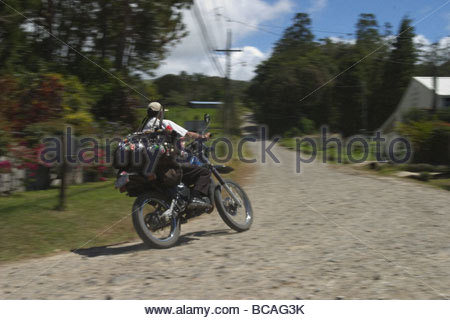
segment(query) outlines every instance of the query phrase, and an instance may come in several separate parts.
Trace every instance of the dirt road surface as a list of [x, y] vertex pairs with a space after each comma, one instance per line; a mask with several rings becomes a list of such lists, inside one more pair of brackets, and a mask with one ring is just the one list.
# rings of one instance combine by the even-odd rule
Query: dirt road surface
[[[76, 253], [69, 253], [0, 266], [0, 298], [5, 299], [299, 299], [442, 299], [450, 297], [450, 197], [448, 192], [397, 179], [371, 176], [318, 163], [303, 165], [301, 174], [295, 174], [295, 153], [280, 147], [271, 149], [282, 163], [276, 165], [269, 159], [267, 164], [255, 163], [253, 173], [243, 179], [255, 213], [255, 221], [250, 231], [242, 233], [231, 231], [221, 220], [217, 213], [203, 216], [183, 226], [180, 245], [167, 250], [148, 249], [139, 242], [110, 247], [86, 249]], [[259, 143], [249, 143], [256, 157], [260, 152]]]

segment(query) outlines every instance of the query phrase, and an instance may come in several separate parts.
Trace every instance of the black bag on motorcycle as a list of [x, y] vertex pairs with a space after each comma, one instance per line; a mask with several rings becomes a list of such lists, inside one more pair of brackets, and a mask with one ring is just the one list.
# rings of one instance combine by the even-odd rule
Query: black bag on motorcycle
[[172, 148], [172, 146], [166, 146], [165, 148], [157, 147], [154, 145], [145, 145], [139, 142], [134, 142], [129, 141], [125, 142], [121, 142], [114, 151], [113, 166], [117, 170], [138, 173], [144, 176], [148, 176], [155, 173], [159, 182], [168, 187], [173, 187], [177, 185], [181, 182], [182, 174], [182, 170], [177, 162], [177, 155], [176, 148]]
[[114, 151], [113, 162], [113, 167], [120, 171], [124, 171], [142, 174], [142, 175], [147, 176], [155, 171], [158, 161], [160, 156], [158, 150], [150, 146], [148, 147], [143, 144], [139, 142], [129, 142], [125, 143], [120, 143]]

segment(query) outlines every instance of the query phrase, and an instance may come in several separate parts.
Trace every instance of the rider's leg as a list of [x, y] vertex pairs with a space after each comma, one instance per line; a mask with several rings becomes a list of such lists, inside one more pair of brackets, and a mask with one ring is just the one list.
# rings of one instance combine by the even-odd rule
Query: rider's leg
[[195, 166], [192, 165], [182, 166], [183, 172], [183, 182], [187, 185], [194, 185], [191, 199], [192, 201], [192, 206], [197, 207], [205, 207], [210, 205], [208, 199], [209, 186], [210, 182], [210, 178], [211, 174], [209, 170], [203, 167]]
[[203, 167], [190, 165], [182, 167], [183, 171], [183, 182], [187, 185], [194, 185], [193, 191], [194, 195], [208, 196], [209, 187], [211, 174], [209, 170]]

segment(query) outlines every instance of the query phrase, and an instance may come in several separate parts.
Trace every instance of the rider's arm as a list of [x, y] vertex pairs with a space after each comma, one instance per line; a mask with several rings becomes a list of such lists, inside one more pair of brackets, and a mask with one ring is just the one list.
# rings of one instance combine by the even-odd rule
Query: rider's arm
[[210, 133], [209, 132], [203, 135], [199, 134], [195, 132], [187, 132], [186, 135], [188, 138], [197, 139], [209, 139], [210, 135]]
[[191, 132], [180, 126], [174, 122], [170, 120], [163, 120], [163, 123], [165, 127], [169, 126], [176, 132], [177, 132], [180, 137], [185, 137], [195, 139], [209, 139], [211, 133], [207, 133], [203, 135], [193, 132]]

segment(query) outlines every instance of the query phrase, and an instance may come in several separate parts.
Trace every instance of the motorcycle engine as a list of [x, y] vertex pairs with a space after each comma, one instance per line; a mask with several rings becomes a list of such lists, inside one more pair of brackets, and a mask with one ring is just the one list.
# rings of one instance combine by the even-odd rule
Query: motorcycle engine
[[188, 187], [183, 183], [179, 183], [176, 188], [177, 196], [177, 205], [180, 212], [184, 211], [186, 208], [189, 202], [190, 196], [190, 191]]

